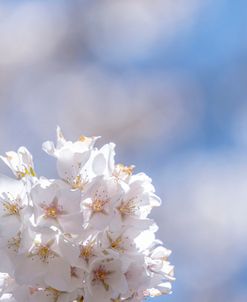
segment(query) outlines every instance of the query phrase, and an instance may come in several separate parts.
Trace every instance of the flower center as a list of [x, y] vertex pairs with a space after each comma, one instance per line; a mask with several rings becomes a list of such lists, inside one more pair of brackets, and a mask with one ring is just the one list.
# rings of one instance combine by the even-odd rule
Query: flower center
[[56, 198], [48, 205], [46, 205], [45, 202], [41, 204], [41, 207], [44, 211], [44, 217], [46, 218], [50, 218], [55, 219], [60, 215], [64, 214], [65, 212], [63, 210], [62, 206], [59, 205], [57, 200]]
[[106, 275], [107, 275], [105, 271], [101, 270], [99, 270], [95, 272], [95, 278], [98, 280], [102, 281], [106, 279]]
[[109, 288], [109, 285], [106, 281], [107, 277], [112, 273], [111, 271], [107, 271], [101, 266], [96, 270], [94, 272], [94, 277], [93, 281], [100, 281], [103, 285], [106, 291], [107, 290], [108, 292]]
[[107, 201], [99, 199], [95, 199], [92, 204], [92, 211], [95, 213], [103, 212], [104, 211], [104, 207], [107, 202]]
[[31, 257], [38, 256], [42, 262], [47, 263], [49, 262], [49, 258], [53, 258], [58, 255], [50, 249], [50, 245], [52, 244], [51, 242], [45, 245], [41, 245], [40, 243], [36, 243], [33, 251], [30, 252], [29, 257]]
[[50, 207], [46, 208], [45, 212], [45, 216], [48, 217], [52, 218], [56, 218], [58, 214], [58, 209], [55, 207]]
[[78, 140], [78, 141], [88, 143], [92, 140], [92, 138], [82, 135], [81, 134]]
[[122, 238], [120, 235], [117, 239], [113, 240], [112, 239], [108, 234], [108, 240], [109, 238], [111, 248], [117, 250], [121, 252], [124, 252], [124, 249], [120, 246], [122, 242]]
[[87, 261], [92, 255], [93, 248], [92, 244], [88, 244], [86, 245], [81, 247], [80, 253], [80, 257], [83, 258], [85, 258]]
[[21, 237], [19, 232], [15, 237], [12, 237], [12, 238], [8, 240], [8, 245], [7, 243], [8, 249], [15, 251], [13, 252], [18, 252], [18, 251], [20, 247], [21, 241]]
[[120, 207], [119, 205], [118, 209], [123, 219], [125, 216], [132, 215], [135, 213], [137, 207], [136, 206], [136, 202], [135, 204], [134, 200], [130, 200], [126, 202], [121, 202]]
[[7, 214], [10, 215], [19, 215], [20, 209], [21, 209], [19, 205], [16, 203], [12, 203], [8, 201], [4, 201], [6, 202], [3, 202], [3, 206], [5, 211], [7, 211]]
[[79, 141], [83, 142], [87, 139], [86, 136], [82, 135], [80, 135], [79, 140]]
[[78, 189], [82, 191], [83, 191], [84, 188], [87, 183], [87, 181], [83, 180], [81, 176], [82, 175], [77, 175], [75, 179], [72, 183], [72, 188], [74, 189]]
[[47, 258], [50, 252], [49, 248], [46, 246], [41, 246], [38, 251], [38, 255], [42, 258]]

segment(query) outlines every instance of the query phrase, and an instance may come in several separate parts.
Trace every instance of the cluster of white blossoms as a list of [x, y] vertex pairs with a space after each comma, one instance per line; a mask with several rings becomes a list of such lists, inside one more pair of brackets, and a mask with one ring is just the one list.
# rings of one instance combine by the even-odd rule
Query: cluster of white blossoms
[[45, 142], [42, 147], [48, 154], [56, 158], [59, 179], [50, 179], [36, 176], [31, 153], [24, 147], [19, 148], [18, 152], [7, 152], [5, 157], [1, 157], [13, 172], [16, 179], [0, 176], [0, 301], [21, 302], [118, 302], [122, 301], [137, 302], [145, 298], [170, 293], [173, 276], [173, 268], [167, 260], [170, 253], [155, 236], [158, 227], [148, 216], [152, 208], [160, 205], [160, 199], [155, 195], [151, 179], [143, 173], [133, 174], [133, 167], [114, 163], [114, 143], [109, 143], [99, 149], [93, 146], [98, 137], [81, 137], [75, 142], [67, 141], [58, 127], [56, 147], [53, 142]]

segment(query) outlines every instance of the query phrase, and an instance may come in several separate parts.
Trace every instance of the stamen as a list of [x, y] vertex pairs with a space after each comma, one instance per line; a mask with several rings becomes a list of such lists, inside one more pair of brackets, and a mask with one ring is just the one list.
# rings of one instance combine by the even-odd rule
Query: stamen
[[49, 259], [53, 258], [58, 255], [53, 251], [50, 248], [51, 244], [52, 246], [52, 242], [53, 241], [49, 242], [45, 245], [39, 244], [41, 243], [36, 243], [34, 248], [33, 251], [30, 252], [29, 257], [33, 257], [32, 258], [35, 256], [39, 257], [40, 260], [45, 263], [49, 263]]
[[119, 251], [120, 252], [124, 252], [124, 248], [123, 248], [120, 246], [122, 242], [122, 236], [117, 237], [114, 241], [110, 236], [109, 236], [109, 234], [107, 235], [110, 242], [110, 244], [111, 248]]
[[133, 215], [136, 211], [137, 210], [137, 206], [135, 201], [136, 200], [132, 199], [126, 202], [122, 201], [120, 205], [117, 209], [118, 209], [123, 219], [124, 217], [125, 219], [125, 216]]
[[16, 171], [16, 175], [18, 179], [20, 179], [26, 176], [30, 176], [35, 177], [36, 175], [36, 174], [32, 166], [28, 167], [29, 168], [25, 167], [24, 166], [24, 171]]
[[95, 199], [92, 204], [92, 210], [95, 214], [96, 213], [104, 212], [104, 207], [107, 202], [106, 200], [96, 199]]
[[107, 194], [105, 190], [104, 189], [99, 192], [99, 190], [96, 191], [93, 198], [92, 197], [92, 202], [91, 204], [87, 204], [86, 206], [91, 209], [91, 218], [94, 214], [98, 213], [101, 213], [107, 215], [107, 214], [105, 210], [105, 206], [109, 201], [108, 195]]
[[11, 238], [11, 239], [8, 240], [8, 244], [7, 245], [8, 249], [9, 249], [17, 253], [20, 247], [21, 241], [21, 236], [20, 231], [16, 236]]
[[82, 142], [85, 142], [88, 138], [86, 136], [82, 135], [81, 134], [78, 140]]
[[89, 144], [93, 141], [94, 137], [89, 137], [82, 135], [81, 135], [78, 140], [78, 141], [88, 143]]
[[119, 164], [117, 165], [120, 170], [124, 173], [130, 176], [133, 174], [134, 167], [133, 165], [129, 166], [124, 166], [123, 164]]
[[115, 167], [115, 171], [113, 172], [113, 176], [115, 176], [117, 180], [118, 180], [124, 177], [128, 177], [132, 175], [133, 173], [134, 167], [133, 165], [129, 166], [126, 166], [122, 164], [117, 164]]
[[90, 257], [94, 256], [93, 252], [93, 248], [94, 242], [91, 242], [86, 245], [82, 245], [80, 251], [80, 256], [78, 257], [83, 258], [88, 262], [90, 258]]
[[109, 289], [109, 285], [106, 281], [106, 280], [111, 273], [112, 275], [112, 272], [110, 271], [106, 271], [103, 266], [101, 266], [96, 270], [94, 272], [94, 279], [91, 281], [100, 281], [104, 287], [107, 292]]
[[3, 203], [4, 211], [8, 212], [7, 213], [7, 215], [18, 215], [20, 214], [20, 210], [22, 209], [19, 204], [15, 202], [5, 201]]
[[81, 175], [78, 175], [72, 183], [72, 188], [74, 189], [78, 189], [82, 191], [83, 191], [85, 186], [87, 183], [87, 181], [82, 179]]
[[44, 209], [44, 217], [47, 218], [57, 219], [58, 216], [64, 214], [65, 212], [63, 210], [62, 206], [58, 205], [58, 202], [56, 198], [48, 205], [46, 205], [45, 202], [41, 204], [41, 208]]

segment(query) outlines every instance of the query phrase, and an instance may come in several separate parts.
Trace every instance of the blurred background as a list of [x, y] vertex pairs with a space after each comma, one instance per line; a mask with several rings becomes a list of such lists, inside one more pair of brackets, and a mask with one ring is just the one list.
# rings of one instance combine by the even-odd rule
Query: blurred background
[[[245, 0], [98, 0], [10, 1], [0, 1], [0, 153], [10, 150], [15, 150], [22, 145], [27, 146], [34, 155], [37, 173], [55, 177], [55, 162], [40, 150], [43, 140], [55, 139], [55, 127], [60, 124], [67, 138], [75, 139], [81, 135], [102, 135], [102, 143], [109, 141], [117, 142], [117, 161], [126, 164], [135, 164], [137, 172], [144, 171], [152, 177], [158, 193], [163, 199], [163, 208], [154, 211], [153, 215], [160, 227], [158, 235], [173, 252], [171, 260], [175, 265], [176, 280], [173, 294], [166, 297], [154, 298], [154, 302], [164, 301], [217, 302], [247, 302], [247, 151], [247, 4]], [[9, 174], [6, 168], [1, 164], [1, 172]]]

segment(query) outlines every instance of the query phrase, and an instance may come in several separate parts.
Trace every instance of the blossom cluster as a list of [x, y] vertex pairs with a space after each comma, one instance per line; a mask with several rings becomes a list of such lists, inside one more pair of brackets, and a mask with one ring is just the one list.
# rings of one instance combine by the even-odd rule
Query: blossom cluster
[[75, 142], [67, 141], [58, 126], [56, 145], [50, 141], [43, 143], [43, 150], [56, 159], [58, 179], [50, 179], [36, 176], [32, 155], [25, 147], [20, 147], [17, 152], [7, 152], [2, 159], [12, 171], [16, 179], [9, 178], [5, 176], [0, 177], [0, 301], [21, 302], [71, 302], [75, 301], [94, 302], [119, 302], [123, 301], [136, 302], [141, 301], [145, 298], [170, 293], [173, 276], [173, 268], [167, 260], [170, 253], [155, 236], [157, 225], [148, 216], [152, 209], [160, 205], [160, 199], [156, 194], [150, 178], [143, 173], [134, 174], [134, 166], [125, 166], [114, 162], [114, 143], [105, 144], [101, 149], [94, 146], [98, 137], [88, 137], [82, 136]]

